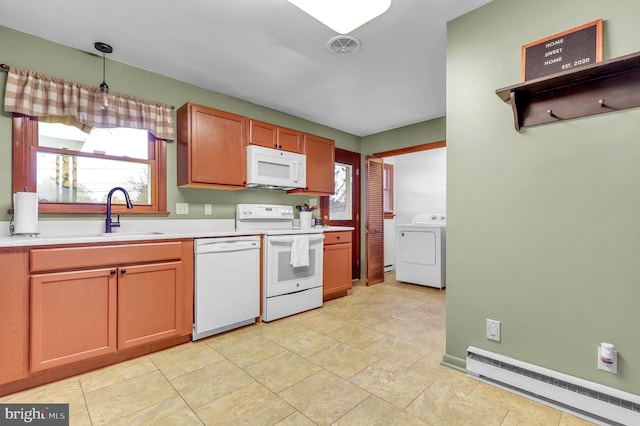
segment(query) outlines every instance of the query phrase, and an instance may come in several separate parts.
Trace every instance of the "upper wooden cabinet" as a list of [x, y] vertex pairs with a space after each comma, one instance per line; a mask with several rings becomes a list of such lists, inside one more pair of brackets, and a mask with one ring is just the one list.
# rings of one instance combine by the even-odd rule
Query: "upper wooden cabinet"
[[177, 116], [178, 141], [177, 150], [177, 176], [178, 186], [185, 187], [220, 189], [242, 189], [246, 187], [246, 162], [245, 137], [249, 120], [245, 117], [199, 105], [188, 103], [178, 109]]
[[298, 153], [303, 153], [303, 142], [302, 133], [298, 131], [255, 120], [250, 120], [249, 129], [249, 143], [251, 144]]
[[304, 189], [297, 189], [288, 192], [293, 193], [305, 193], [317, 195], [328, 195], [334, 193], [334, 163], [335, 159], [334, 146], [334, 141], [332, 140], [308, 134], [304, 134], [304, 152], [306, 156], [307, 165], [306, 174], [307, 187]]

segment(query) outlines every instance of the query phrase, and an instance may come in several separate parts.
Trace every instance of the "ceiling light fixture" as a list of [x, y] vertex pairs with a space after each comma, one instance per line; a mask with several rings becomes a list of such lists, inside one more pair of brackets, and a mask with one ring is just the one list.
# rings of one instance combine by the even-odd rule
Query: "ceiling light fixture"
[[100, 104], [100, 109], [107, 109], [109, 106], [108, 94], [109, 92], [109, 87], [106, 82], [105, 78], [105, 74], [106, 62], [105, 54], [109, 54], [113, 52], [113, 48], [108, 44], [101, 42], [95, 42], [94, 45], [95, 49], [102, 52], [103, 62], [103, 80], [99, 87], [99, 95], [98, 100]]
[[342, 34], [346, 34], [352, 31], [382, 14], [387, 11], [391, 4], [391, 0], [287, 0], [291, 3], [338, 33]]

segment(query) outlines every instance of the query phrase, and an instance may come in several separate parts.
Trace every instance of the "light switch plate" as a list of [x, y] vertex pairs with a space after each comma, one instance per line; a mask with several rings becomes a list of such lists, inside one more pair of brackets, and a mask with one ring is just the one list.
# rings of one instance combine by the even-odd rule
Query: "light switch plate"
[[176, 214], [189, 214], [189, 204], [187, 203], [176, 203]]
[[212, 215], [212, 204], [205, 204], [204, 207], [204, 214], [207, 215]]

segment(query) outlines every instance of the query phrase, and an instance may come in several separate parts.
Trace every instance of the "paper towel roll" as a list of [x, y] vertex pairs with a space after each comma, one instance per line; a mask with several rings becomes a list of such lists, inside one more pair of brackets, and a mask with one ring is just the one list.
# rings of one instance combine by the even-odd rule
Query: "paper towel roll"
[[27, 192], [18, 192], [14, 194], [14, 228], [13, 233], [18, 234], [34, 234], [38, 232], [38, 198], [37, 193]]

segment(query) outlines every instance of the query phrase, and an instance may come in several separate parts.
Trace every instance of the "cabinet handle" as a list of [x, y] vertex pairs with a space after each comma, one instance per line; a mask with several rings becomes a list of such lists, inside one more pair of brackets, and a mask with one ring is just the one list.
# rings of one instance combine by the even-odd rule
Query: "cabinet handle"
[[121, 275], [123, 275], [127, 273], [126, 269], [121, 269], [120, 271]]
[[110, 271], [110, 275], [115, 275], [116, 274], [116, 270], [115, 269]]
[[340, 236], [335, 237], [339, 240], [340, 238]]

